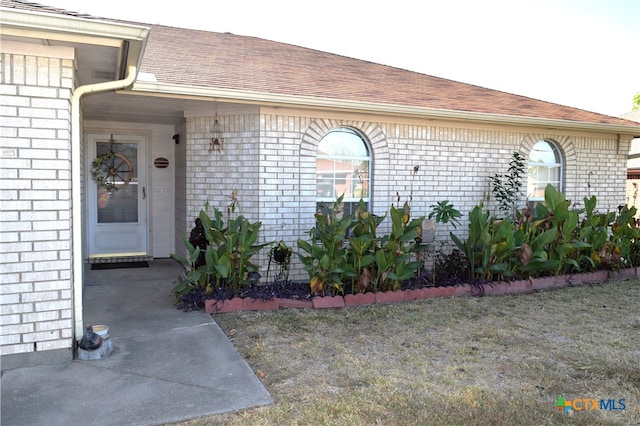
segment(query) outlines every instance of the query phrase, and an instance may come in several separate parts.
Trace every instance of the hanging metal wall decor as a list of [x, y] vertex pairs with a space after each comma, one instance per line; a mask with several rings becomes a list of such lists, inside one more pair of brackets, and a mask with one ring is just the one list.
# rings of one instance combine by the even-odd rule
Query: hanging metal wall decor
[[224, 140], [221, 135], [220, 124], [218, 119], [217, 106], [212, 127], [212, 135], [210, 144], [209, 149], [209, 153], [218, 152], [222, 152]]
[[104, 188], [108, 192], [113, 192], [126, 187], [134, 176], [134, 167], [132, 163], [126, 156], [121, 153], [113, 152], [113, 147], [114, 141], [112, 134], [110, 141], [112, 150], [99, 156], [92, 162], [91, 173], [92, 177], [96, 182], [100, 188]]

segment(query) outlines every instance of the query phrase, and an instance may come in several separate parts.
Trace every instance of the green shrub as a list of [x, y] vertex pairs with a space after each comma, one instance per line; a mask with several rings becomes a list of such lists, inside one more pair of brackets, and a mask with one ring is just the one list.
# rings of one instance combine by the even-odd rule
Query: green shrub
[[309, 273], [310, 287], [313, 294], [344, 294], [346, 290], [352, 293], [371, 291], [382, 291], [399, 289], [401, 282], [414, 276], [420, 264], [415, 261], [413, 252], [424, 217], [410, 220], [410, 208], [406, 202], [400, 210], [392, 206], [389, 214], [391, 221], [391, 233], [380, 238], [377, 234], [377, 229], [386, 216], [376, 216], [366, 211], [366, 204], [361, 201], [355, 215], [341, 215], [342, 196], [334, 204], [322, 206], [316, 217], [316, 226], [309, 231], [310, 241], [298, 239], [299, 256], [304, 268]]
[[203, 291], [205, 298], [219, 297], [230, 298], [237, 295], [242, 288], [250, 285], [249, 273], [258, 271], [258, 267], [251, 261], [253, 256], [270, 243], [257, 244], [261, 222], [251, 222], [241, 215], [233, 219], [229, 218], [228, 223], [224, 223], [221, 211], [216, 208], [212, 218], [207, 212], [206, 207], [198, 213], [202, 223], [208, 243], [204, 254], [205, 264], [196, 268], [195, 263], [199, 256], [201, 249], [190, 244], [188, 240], [184, 239], [189, 255], [188, 260], [172, 253], [172, 258], [182, 264], [186, 270], [185, 275], [177, 284], [172, 291], [176, 296], [177, 302], [193, 291]]
[[341, 215], [342, 195], [331, 205], [324, 204], [320, 206], [320, 211], [315, 214], [316, 226], [309, 231], [310, 241], [306, 241], [302, 239], [297, 240], [298, 247], [301, 251], [298, 256], [310, 278], [310, 287], [313, 294], [340, 294], [344, 293], [343, 275], [349, 270], [349, 265], [345, 243], [348, 230], [352, 225], [353, 215]]
[[454, 234], [450, 234], [454, 243], [467, 257], [470, 267], [470, 278], [479, 278], [489, 281], [563, 274], [602, 269], [617, 269], [640, 264], [640, 230], [635, 219], [636, 209], [619, 206], [618, 212], [596, 213], [596, 196], [584, 199], [585, 209], [570, 209], [570, 203], [561, 192], [551, 185], [546, 185], [544, 202], [538, 204], [533, 215], [527, 208], [515, 215], [516, 221], [508, 217], [500, 220], [484, 209], [482, 205], [476, 206], [469, 214], [468, 237], [464, 242]]

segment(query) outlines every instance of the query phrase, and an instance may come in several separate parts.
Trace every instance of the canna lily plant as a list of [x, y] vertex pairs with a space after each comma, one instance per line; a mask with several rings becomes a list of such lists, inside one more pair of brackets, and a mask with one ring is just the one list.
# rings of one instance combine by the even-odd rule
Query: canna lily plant
[[228, 298], [235, 296], [243, 288], [251, 284], [250, 274], [258, 271], [258, 267], [252, 261], [252, 257], [269, 243], [257, 244], [261, 222], [251, 222], [241, 215], [229, 220], [225, 224], [222, 212], [215, 208], [212, 217], [207, 213], [208, 204], [199, 214], [208, 243], [204, 253], [205, 264], [197, 267], [195, 263], [199, 257], [201, 248], [194, 246], [184, 237], [185, 245], [189, 254], [188, 259], [172, 253], [171, 257], [185, 267], [184, 277], [180, 279], [172, 291], [178, 303], [192, 293], [199, 293], [202, 298], [207, 299], [215, 297]]

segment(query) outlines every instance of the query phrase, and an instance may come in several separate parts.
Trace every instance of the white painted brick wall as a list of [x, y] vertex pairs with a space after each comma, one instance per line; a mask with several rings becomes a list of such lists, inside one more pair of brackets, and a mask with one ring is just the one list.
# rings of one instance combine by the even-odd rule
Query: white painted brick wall
[[2, 148], [0, 152], [2, 176], [0, 180], [1, 202], [0, 251], [3, 255], [0, 270], [0, 321], [2, 328], [0, 335], [1, 354], [6, 355], [72, 348], [72, 303], [70, 223], [70, 166], [70, 104], [73, 70], [72, 60], [2, 53], [2, 110]]

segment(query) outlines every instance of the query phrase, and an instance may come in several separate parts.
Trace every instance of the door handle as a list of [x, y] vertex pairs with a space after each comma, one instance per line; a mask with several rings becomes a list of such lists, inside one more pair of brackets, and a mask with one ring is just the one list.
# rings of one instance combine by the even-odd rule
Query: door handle
[[143, 200], [146, 199], [146, 188], [144, 187], [142, 187], [142, 198]]

